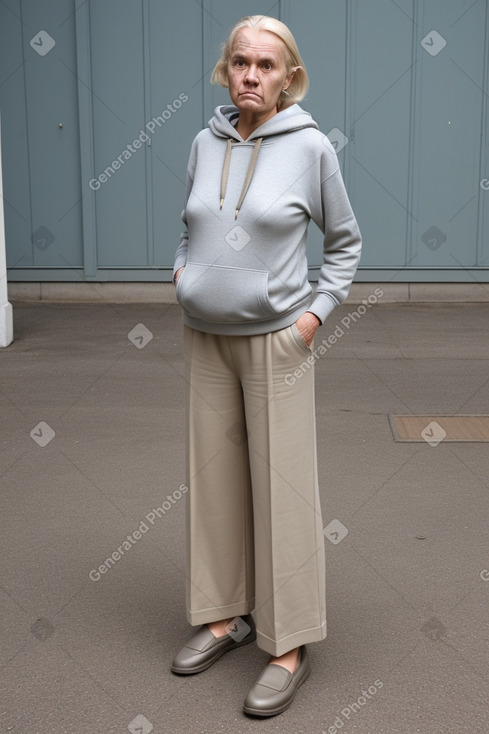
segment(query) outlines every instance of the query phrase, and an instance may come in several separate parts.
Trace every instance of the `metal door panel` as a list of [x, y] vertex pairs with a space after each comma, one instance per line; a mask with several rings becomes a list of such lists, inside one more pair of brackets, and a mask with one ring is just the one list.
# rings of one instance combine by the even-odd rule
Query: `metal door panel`
[[152, 129], [150, 185], [151, 189], [154, 257], [153, 264], [157, 267], [164, 267], [170, 280], [175, 252], [180, 241], [180, 234], [184, 226], [180, 218], [184, 202], [186, 170], [192, 140], [202, 127], [202, 8], [193, 0], [183, 0], [170, 6], [157, 0], [149, 2], [148, 35], [151, 62], [149, 66], [149, 105], [147, 117]]
[[142, 2], [131, 0], [99, 0], [90, 3], [90, 28], [95, 180], [91, 186], [98, 186], [95, 197], [97, 237], [97, 267], [135, 267], [148, 265], [148, 247], [146, 197], [146, 143], [139, 140], [140, 132], [145, 124], [144, 104], [143, 23]]
[[[485, 3], [472, 4], [458, 0], [445, 0], [442, 10], [439, 3], [430, 0], [419, 4], [419, 21], [417, 31], [417, 61], [416, 136], [414, 174], [415, 207], [417, 226], [413, 230], [411, 260], [413, 266], [458, 268], [462, 266], [470, 267], [477, 265], [477, 216], [478, 212], [480, 141], [484, 75], [484, 43], [486, 12]], [[426, 46], [426, 37], [433, 46]]]
[[410, 113], [412, 74], [413, 2], [405, 2], [398, 4], [385, 0], [375, 0], [367, 4], [356, 0], [351, 5], [349, 32], [349, 61], [351, 68], [349, 92], [350, 102], [350, 134], [352, 138], [346, 150], [356, 214], [358, 218], [364, 240], [361, 266], [402, 267], [406, 262], [406, 243], [409, 220], [412, 215], [408, 199], [410, 142]]
[[21, 20], [18, 5], [14, 0], [9, 0], [7, 4], [8, 10], [4, 9], [0, 26], [0, 74], [2, 153], [4, 188], [4, 207], [7, 260], [10, 265], [21, 265], [28, 266], [33, 264], [33, 246], [31, 240], [31, 231], [29, 168], [27, 141], [27, 125], [24, 74], [24, 61]]
[[[23, 0], [22, 5], [12, 4], [12, 14], [3, 14], [12, 29], [13, 38], [17, 37], [14, 58], [18, 55], [20, 39], [23, 52], [23, 74], [16, 73], [12, 79], [16, 88], [8, 82], [2, 93], [7, 96], [7, 108], [12, 102], [15, 116], [10, 124], [7, 112], [3, 143], [8, 151], [12, 139], [16, 158], [6, 158], [6, 197], [16, 198], [22, 190], [22, 201], [16, 212], [7, 213], [7, 231], [9, 240], [9, 265], [63, 268], [80, 266], [82, 259], [81, 199], [78, 143], [79, 139], [74, 31], [73, 2], [60, 4], [57, 0], [47, 0], [41, 4], [31, 0]], [[20, 96], [24, 96], [24, 111], [20, 107]], [[2, 31], [8, 40], [8, 30], [4, 26]], [[25, 186], [27, 172], [29, 185]]]
[[[336, 129], [346, 133], [346, 34], [347, 4], [328, 0], [320, 2], [316, 0], [307, 0], [298, 4], [291, 1], [284, 3], [284, 11], [282, 19], [291, 28], [308, 72], [310, 83], [308, 93], [301, 103], [302, 107], [310, 112], [324, 134]], [[312, 223], [308, 232], [307, 255], [311, 273], [317, 272], [322, 262], [322, 235]], [[337, 151], [346, 186], [350, 185], [344, 165], [345, 149]]]

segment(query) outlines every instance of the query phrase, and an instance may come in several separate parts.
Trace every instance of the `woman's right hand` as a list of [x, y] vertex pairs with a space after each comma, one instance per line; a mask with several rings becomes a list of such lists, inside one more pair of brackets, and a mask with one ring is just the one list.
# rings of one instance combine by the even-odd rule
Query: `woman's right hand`
[[184, 269], [184, 265], [177, 270], [177, 271], [175, 275], [174, 281], [175, 287], [181, 274]]

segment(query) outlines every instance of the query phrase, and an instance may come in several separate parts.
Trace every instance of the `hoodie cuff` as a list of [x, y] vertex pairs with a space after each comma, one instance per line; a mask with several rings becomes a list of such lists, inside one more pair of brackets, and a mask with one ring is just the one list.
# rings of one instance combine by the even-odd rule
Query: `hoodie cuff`
[[175, 283], [175, 276], [177, 272], [181, 267], [185, 267], [186, 263], [186, 258], [184, 255], [183, 257], [179, 257], [175, 262], [172, 275], [172, 282]]
[[312, 303], [307, 310], [315, 314], [323, 325], [325, 321], [338, 304], [334, 298], [324, 293], [317, 294]]

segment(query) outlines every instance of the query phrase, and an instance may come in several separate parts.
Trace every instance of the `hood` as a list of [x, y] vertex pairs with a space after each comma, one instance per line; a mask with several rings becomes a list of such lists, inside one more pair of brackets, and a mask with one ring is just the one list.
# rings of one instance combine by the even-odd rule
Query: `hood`
[[[257, 128], [247, 140], [254, 141], [254, 147], [239, 199], [235, 209], [235, 218], [236, 220], [252, 179], [260, 146], [263, 138], [309, 128], [319, 129], [309, 112], [303, 110], [297, 103], [282, 110]], [[242, 138], [237, 132], [235, 128], [239, 115], [239, 109], [233, 105], [224, 105], [216, 108], [215, 113], [208, 124], [213, 134], [227, 140], [227, 145], [221, 177], [220, 200], [220, 209], [222, 209], [225, 200], [233, 142], [242, 142]]]
[[[279, 112], [260, 126], [250, 135], [249, 140], [285, 133], [308, 128], [318, 129], [318, 125], [309, 113], [305, 111], [296, 103]], [[235, 128], [239, 115], [239, 109], [233, 105], [224, 105], [216, 108], [213, 117], [207, 122], [210, 129], [217, 137], [230, 138], [237, 141], [242, 140]]]

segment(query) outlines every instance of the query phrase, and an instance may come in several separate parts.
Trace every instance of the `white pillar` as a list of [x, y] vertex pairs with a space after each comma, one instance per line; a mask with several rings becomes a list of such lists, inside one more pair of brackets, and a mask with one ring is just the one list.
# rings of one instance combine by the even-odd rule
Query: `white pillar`
[[3, 194], [2, 161], [1, 158], [1, 117], [0, 119], [0, 347], [7, 347], [13, 340], [13, 318], [12, 307], [8, 300], [7, 280], [6, 259], [4, 217]]

